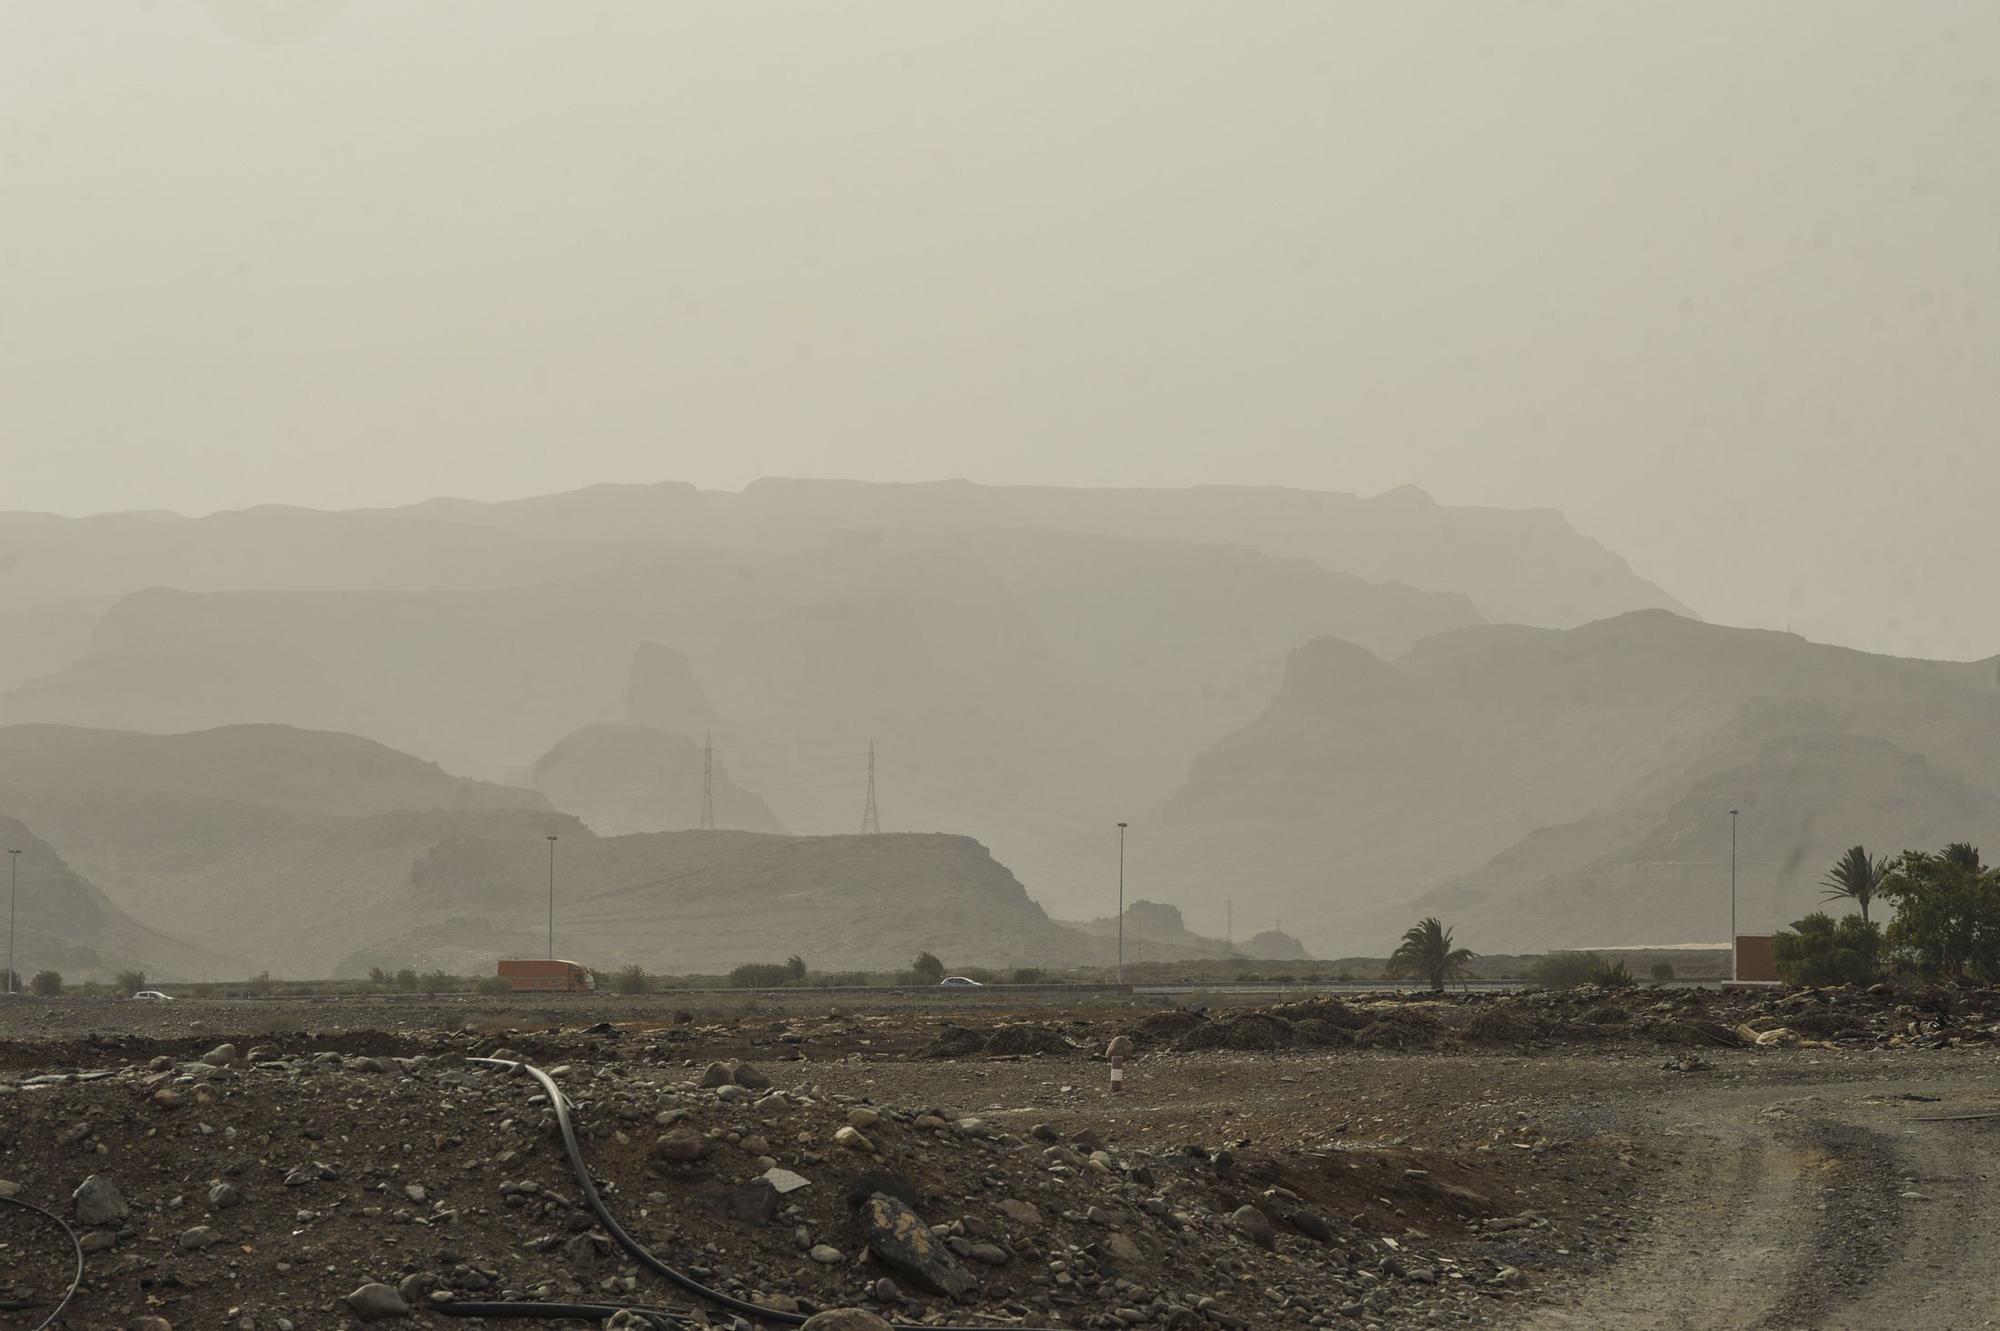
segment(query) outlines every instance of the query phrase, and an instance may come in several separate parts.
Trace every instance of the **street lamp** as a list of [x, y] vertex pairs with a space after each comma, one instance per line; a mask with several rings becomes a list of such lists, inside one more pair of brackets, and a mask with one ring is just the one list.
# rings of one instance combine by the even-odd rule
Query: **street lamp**
[[1729, 812], [1731, 819], [1730, 896], [1731, 906], [1730, 950], [1731, 954], [1731, 982], [1738, 981], [1737, 902], [1737, 830], [1738, 810], [1732, 808]]
[[1124, 872], [1125, 868], [1125, 839], [1127, 823], [1122, 821], [1117, 824], [1119, 831], [1118, 903], [1117, 956], [1117, 983], [1122, 989], [1123, 983]]
[[548, 895], [548, 946], [547, 955], [549, 959], [553, 959], [553, 909], [555, 885], [555, 863], [557, 835], [549, 834], [545, 837], [549, 844]]
[[10, 858], [10, 892], [9, 931], [7, 965], [7, 991], [10, 995], [16, 992], [15, 953], [15, 906], [18, 884], [18, 858], [22, 852], [18, 849], [10, 849], [8, 853]]

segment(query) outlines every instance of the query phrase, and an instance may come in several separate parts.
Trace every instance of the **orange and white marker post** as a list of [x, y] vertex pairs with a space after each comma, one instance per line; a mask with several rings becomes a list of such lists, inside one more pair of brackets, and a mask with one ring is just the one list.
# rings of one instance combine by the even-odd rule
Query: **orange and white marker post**
[[1112, 1094], [1121, 1094], [1124, 1090], [1124, 1060], [1131, 1052], [1131, 1042], [1129, 1037], [1121, 1035], [1111, 1040], [1106, 1051], [1110, 1066], [1110, 1090]]

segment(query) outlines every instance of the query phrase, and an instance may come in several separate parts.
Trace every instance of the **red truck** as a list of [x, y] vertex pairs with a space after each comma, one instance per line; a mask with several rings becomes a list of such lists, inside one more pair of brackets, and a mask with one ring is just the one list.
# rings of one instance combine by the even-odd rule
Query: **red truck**
[[508, 982], [511, 988], [518, 992], [529, 991], [586, 992], [595, 990], [594, 976], [588, 969], [570, 961], [555, 959], [501, 959], [498, 963], [498, 977]]

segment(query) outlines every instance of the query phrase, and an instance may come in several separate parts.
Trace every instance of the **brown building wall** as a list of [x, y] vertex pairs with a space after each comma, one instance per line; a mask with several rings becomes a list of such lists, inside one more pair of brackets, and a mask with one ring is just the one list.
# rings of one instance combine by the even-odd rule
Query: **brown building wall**
[[1736, 978], [1743, 981], [1773, 982], [1779, 979], [1776, 969], [1774, 939], [1772, 935], [1738, 935], [1736, 939]]

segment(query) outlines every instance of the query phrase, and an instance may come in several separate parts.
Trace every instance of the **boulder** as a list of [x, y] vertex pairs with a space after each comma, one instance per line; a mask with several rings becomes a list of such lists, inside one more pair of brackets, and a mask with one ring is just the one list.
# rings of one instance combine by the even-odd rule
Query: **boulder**
[[373, 1282], [362, 1285], [344, 1297], [343, 1301], [355, 1315], [365, 1321], [382, 1320], [409, 1316], [411, 1310], [396, 1288], [379, 1282]]
[[1262, 1212], [1253, 1206], [1245, 1205], [1231, 1214], [1231, 1222], [1240, 1233], [1251, 1242], [1267, 1250], [1276, 1250], [1276, 1234], [1271, 1222]]
[[870, 1252], [887, 1267], [917, 1286], [935, 1294], [959, 1300], [976, 1290], [975, 1279], [910, 1206], [899, 1199], [877, 1192], [860, 1207], [859, 1220]]
[[77, 1223], [86, 1226], [108, 1225], [128, 1219], [130, 1212], [129, 1206], [114, 1182], [106, 1176], [90, 1175], [73, 1193], [74, 1212]]

